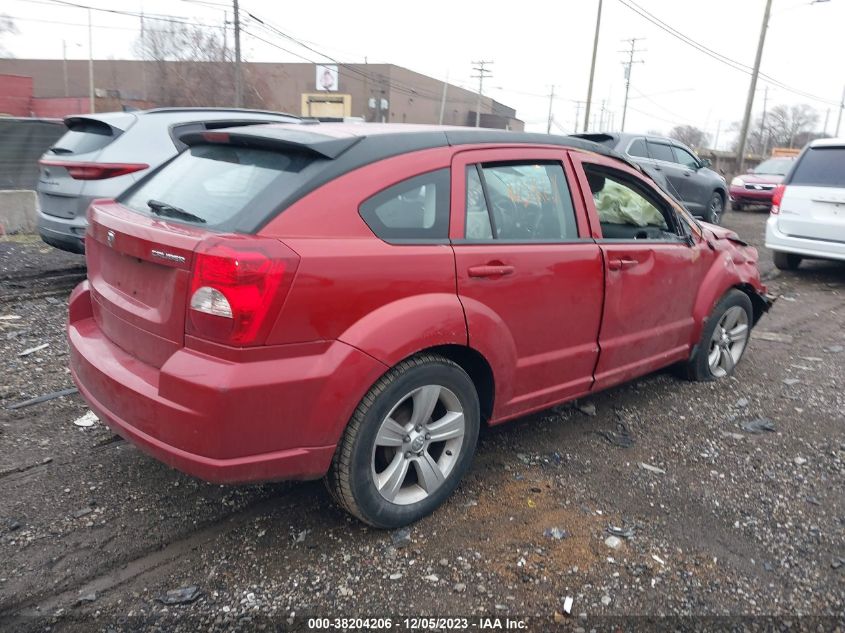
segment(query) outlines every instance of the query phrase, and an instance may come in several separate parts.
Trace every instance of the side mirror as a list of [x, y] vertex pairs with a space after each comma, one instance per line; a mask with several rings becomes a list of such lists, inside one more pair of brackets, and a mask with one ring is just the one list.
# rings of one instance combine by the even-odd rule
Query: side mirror
[[701, 158], [701, 163], [700, 167], [703, 168], [710, 168], [712, 164], [711, 160], [706, 158], [702, 159]]

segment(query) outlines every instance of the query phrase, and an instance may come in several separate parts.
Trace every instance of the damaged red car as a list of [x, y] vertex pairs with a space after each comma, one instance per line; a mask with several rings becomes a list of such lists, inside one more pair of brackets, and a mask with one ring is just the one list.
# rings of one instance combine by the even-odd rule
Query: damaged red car
[[72, 373], [82, 395], [106, 424], [152, 456], [184, 472], [215, 483], [323, 478], [338, 504], [363, 521], [385, 529], [415, 521], [444, 503], [470, 465], [481, 424], [493, 425], [601, 390], [673, 364], [691, 380], [717, 380], [732, 374], [769, 302], [759, 276], [756, 251], [725, 228], [699, 223], [634, 164], [602, 146], [581, 139], [478, 129], [362, 124], [264, 125], [184, 135], [185, 151], [114, 199], [93, 202], [85, 241], [89, 276], [70, 297], [68, 331]]

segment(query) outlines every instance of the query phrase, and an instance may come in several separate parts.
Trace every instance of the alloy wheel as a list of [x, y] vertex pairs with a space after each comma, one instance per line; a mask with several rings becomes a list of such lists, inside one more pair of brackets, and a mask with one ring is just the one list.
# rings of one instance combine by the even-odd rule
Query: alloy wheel
[[466, 423], [463, 408], [458, 398], [452, 391], [441, 385], [426, 385], [415, 389], [400, 398], [383, 420], [376, 435], [372, 456], [372, 476], [376, 489], [385, 500], [398, 505], [407, 505], [422, 501], [440, 488], [455, 466], [459, 458], [466, 433]]
[[718, 322], [711, 338], [708, 355], [708, 362], [712, 376], [719, 378], [730, 374], [739, 360], [746, 346], [750, 332], [748, 316], [745, 310], [739, 306], [731, 306], [722, 316]]

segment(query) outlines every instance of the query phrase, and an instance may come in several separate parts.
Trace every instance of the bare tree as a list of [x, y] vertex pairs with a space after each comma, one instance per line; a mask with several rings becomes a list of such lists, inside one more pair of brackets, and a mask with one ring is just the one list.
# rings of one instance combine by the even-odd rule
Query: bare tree
[[709, 134], [694, 126], [690, 125], [680, 125], [673, 128], [669, 133], [670, 137], [694, 149], [698, 149], [704, 147], [709, 141]]
[[[777, 105], [767, 112], [765, 118], [761, 115], [757, 117], [749, 132], [746, 150], [750, 153], [765, 156], [775, 147], [801, 147], [809, 141], [824, 135], [815, 131], [819, 122], [819, 113], [813, 108], [806, 104], [790, 105]], [[734, 124], [731, 129], [738, 129], [738, 125]]]
[[[154, 62], [156, 69], [154, 79], [158, 92], [155, 99], [162, 106], [230, 106], [234, 104], [234, 72], [231, 53], [218, 33], [198, 26], [178, 23], [168, 23], [149, 28], [135, 41], [134, 49], [142, 60]], [[251, 73], [245, 72], [244, 77], [246, 106], [263, 107], [261, 92], [256, 85]]]
[[19, 32], [13, 20], [5, 14], [0, 14], [0, 57], [12, 57], [11, 53], [2, 43], [2, 39], [7, 35], [13, 35]]

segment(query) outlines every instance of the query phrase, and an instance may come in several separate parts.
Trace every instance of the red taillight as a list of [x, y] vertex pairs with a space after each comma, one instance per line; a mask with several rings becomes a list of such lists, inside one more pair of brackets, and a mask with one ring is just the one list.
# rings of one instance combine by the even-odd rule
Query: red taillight
[[199, 337], [233, 345], [259, 345], [264, 342], [287, 292], [299, 261], [299, 255], [275, 239], [231, 236], [206, 239], [197, 247], [194, 257], [186, 332]]
[[38, 164], [47, 167], [52, 166], [65, 168], [70, 176], [74, 179], [81, 180], [93, 180], [106, 179], [124, 175], [149, 168], [149, 164], [131, 163], [101, 163], [68, 161], [49, 159], [41, 159]]
[[779, 184], [775, 189], [773, 193], [771, 210], [771, 214], [779, 214], [780, 210], [780, 206], [783, 198], [786, 186], [783, 184]]

